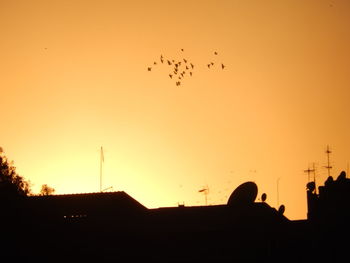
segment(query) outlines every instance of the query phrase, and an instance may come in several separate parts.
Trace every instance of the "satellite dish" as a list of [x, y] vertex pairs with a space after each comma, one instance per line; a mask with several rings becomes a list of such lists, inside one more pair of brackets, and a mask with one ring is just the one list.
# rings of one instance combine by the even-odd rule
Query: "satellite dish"
[[267, 197], [266, 193], [263, 193], [261, 197], [262, 202], [265, 202]]
[[278, 210], [278, 213], [282, 215], [283, 215], [283, 214], [285, 210], [285, 206], [283, 205], [281, 205]]
[[234, 190], [229, 198], [228, 203], [229, 206], [234, 205], [248, 205], [254, 203], [255, 200], [257, 195], [258, 191], [257, 185], [253, 182], [246, 182], [240, 185]]

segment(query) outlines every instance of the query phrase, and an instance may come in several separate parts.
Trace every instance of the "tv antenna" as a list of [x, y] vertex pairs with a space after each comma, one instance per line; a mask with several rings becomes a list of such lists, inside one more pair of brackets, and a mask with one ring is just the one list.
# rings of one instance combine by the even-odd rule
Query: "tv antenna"
[[310, 167], [306, 170], [303, 171], [308, 174], [308, 182], [310, 182], [310, 174], [313, 173], [313, 177], [314, 177], [313, 179], [315, 183], [315, 171], [316, 171], [315, 167], [315, 163], [313, 163], [313, 167], [311, 170]]
[[207, 184], [205, 188], [204, 186], [204, 188], [199, 190], [198, 192], [203, 193], [205, 198], [205, 204], [207, 207], [207, 197], [209, 193], [209, 188]]
[[328, 178], [330, 175], [330, 171], [332, 168], [332, 166], [330, 164], [330, 153], [331, 153], [333, 152], [329, 149], [329, 145], [327, 145], [327, 148], [325, 152], [326, 152], [327, 156], [327, 166], [324, 167], [328, 170]]
[[313, 167], [311, 170], [310, 167], [306, 170], [303, 171], [308, 174], [308, 182], [310, 182], [310, 174], [313, 173], [313, 179], [315, 186], [316, 184], [316, 174], [315, 163], [313, 163]]

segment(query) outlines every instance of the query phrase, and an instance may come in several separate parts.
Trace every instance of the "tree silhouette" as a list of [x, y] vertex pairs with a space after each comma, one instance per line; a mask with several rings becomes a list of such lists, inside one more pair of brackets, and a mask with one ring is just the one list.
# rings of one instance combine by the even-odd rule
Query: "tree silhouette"
[[43, 184], [41, 188], [40, 195], [46, 196], [48, 195], [52, 195], [55, 191], [55, 189], [51, 187], [46, 184]]
[[29, 195], [31, 191], [29, 182], [28, 182], [21, 176], [16, 173], [16, 168], [14, 167], [12, 162], [10, 163], [4, 154], [3, 150], [0, 146], [0, 197], [4, 198], [13, 198], [18, 197], [25, 196]]

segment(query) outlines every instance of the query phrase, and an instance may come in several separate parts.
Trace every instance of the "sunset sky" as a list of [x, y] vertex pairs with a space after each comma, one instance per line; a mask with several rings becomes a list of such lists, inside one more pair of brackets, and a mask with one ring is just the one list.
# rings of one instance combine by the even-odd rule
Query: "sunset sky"
[[[205, 205], [204, 194], [197, 191], [209, 185], [208, 204], [225, 204], [234, 188], [246, 181], [253, 181], [259, 186], [258, 198], [263, 193], [267, 194], [267, 203], [277, 208], [277, 184], [279, 188], [279, 203], [286, 206], [285, 215], [292, 220], [306, 218], [306, 192], [307, 174], [303, 171], [316, 162], [316, 182], [322, 185], [327, 177], [327, 157], [325, 151], [328, 144], [331, 149], [332, 176], [336, 178], [342, 170], [347, 170], [350, 159], [350, 1], [244, 0], [180, 1], [106, 1], [102, 0], [80, 1], [30, 1], [0, 0], [0, 94], [1, 116], [0, 145], [9, 159], [14, 161], [18, 173], [31, 182], [33, 192], [38, 193], [43, 183], [56, 189], [56, 194], [94, 192], [100, 191], [100, 146], [104, 151], [103, 188], [113, 187], [114, 191], [124, 191], [149, 208], [179, 205]], [[179, 87], [168, 75], [172, 67], [160, 62], [160, 54], [166, 59], [187, 59], [194, 64], [193, 75], [185, 78]], [[209, 62], [214, 62], [213, 68], [206, 67]], [[219, 64], [227, 66], [222, 70]]]

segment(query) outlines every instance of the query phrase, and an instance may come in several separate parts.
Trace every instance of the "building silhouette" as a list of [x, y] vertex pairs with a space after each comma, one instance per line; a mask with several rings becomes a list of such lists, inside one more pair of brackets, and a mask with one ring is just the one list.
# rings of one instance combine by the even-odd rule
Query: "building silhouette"
[[1, 245], [3, 255], [16, 260], [28, 260], [58, 262], [80, 262], [84, 261], [113, 262], [147, 261], [152, 262], [225, 262], [290, 261], [339, 260], [347, 256], [347, 244], [348, 228], [350, 205], [350, 182], [343, 171], [336, 180], [328, 178], [324, 186], [320, 186], [318, 195], [315, 190], [315, 185], [310, 182], [307, 186], [308, 215], [306, 220], [290, 220], [283, 215], [283, 209], [277, 210], [264, 201], [256, 202], [257, 186], [252, 182], [243, 183], [233, 191], [226, 205], [196, 206], [183, 206], [148, 209], [124, 192], [106, 192], [83, 194], [36, 196], [24, 197], [4, 206], [0, 220], [3, 230]]

